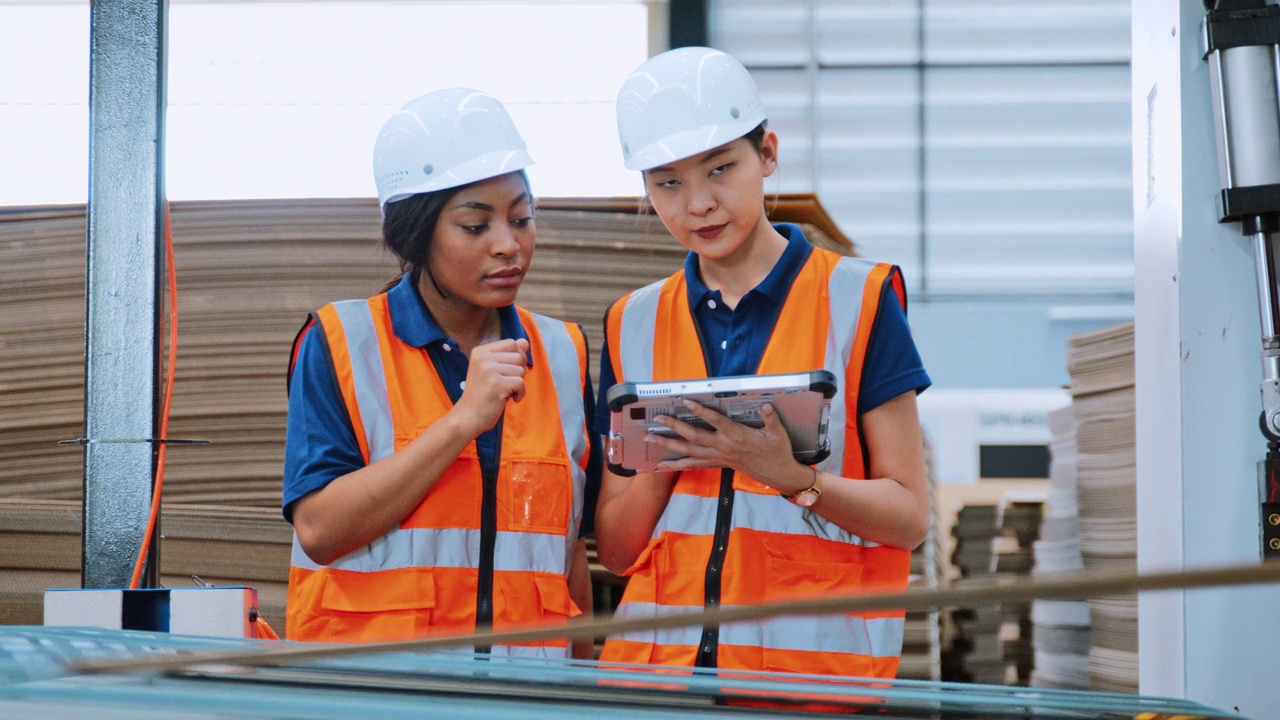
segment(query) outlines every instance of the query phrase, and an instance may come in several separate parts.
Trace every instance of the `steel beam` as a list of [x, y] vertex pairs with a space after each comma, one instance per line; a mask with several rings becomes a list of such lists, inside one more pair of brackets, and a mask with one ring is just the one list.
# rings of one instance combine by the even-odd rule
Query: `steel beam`
[[[166, 84], [167, 3], [162, 0], [95, 0], [91, 5], [89, 198], [87, 212], [86, 364], [85, 377], [83, 588], [127, 587], [145, 530], [154, 475], [161, 343], [159, 339], [163, 258], [163, 161]], [[156, 559], [154, 550], [140, 586], [154, 587]]]

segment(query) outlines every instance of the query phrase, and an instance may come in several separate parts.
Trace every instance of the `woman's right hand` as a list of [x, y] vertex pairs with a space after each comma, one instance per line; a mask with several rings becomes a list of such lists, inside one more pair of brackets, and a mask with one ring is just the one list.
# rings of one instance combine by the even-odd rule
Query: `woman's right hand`
[[461, 413], [467, 427], [473, 430], [472, 438], [495, 426], [501, 416], [509, 399], [519, 402], [525, 395], [524, 377], [527, 371], [527, 353], [529, 344], [526, 339], [504, 339], [496, 342], [476, 346], [470, 354], [468, 370], [463, 393], [454, 410]]

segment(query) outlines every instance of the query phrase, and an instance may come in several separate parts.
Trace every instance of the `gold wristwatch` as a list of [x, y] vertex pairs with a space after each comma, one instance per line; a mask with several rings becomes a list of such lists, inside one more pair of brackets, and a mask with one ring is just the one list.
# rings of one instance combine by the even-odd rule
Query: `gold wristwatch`
[[814, 480], [810, 486], [789, 495], [782, 495], [783, 498], [798, 506], [807, 508], [813, 506], [822, 494], [822, 473], [817, 467], [813, 467], [814, 475]]

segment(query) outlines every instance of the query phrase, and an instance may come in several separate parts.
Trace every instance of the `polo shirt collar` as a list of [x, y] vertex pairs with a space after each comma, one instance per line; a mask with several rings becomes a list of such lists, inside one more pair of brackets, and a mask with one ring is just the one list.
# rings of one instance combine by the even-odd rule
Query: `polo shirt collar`
[[[434, 343], [441, 343], [450, 339], [439, 326], [428, 311], [412, 279], [413, 273], [405, 273], [397, 284], [387, 292], [389, 309], [391, 314], [393, 332], [398, 339], [413, 347], [425, 348]], [[506, 339], [528, 339], [514, 304], [498, 308], [502, 337]]]
[[[789, 242], [782, 255], [768, 274], [751, 292], [756, 292], [780, 304], [784, 302], [795, 278], [813, 250], [813, 246], [807, 239], [799, 226], [791, 223], [779, 223], [772, 226]], [[689, 298], [695, 306], [704, 302], [713, 291], [701, 279], [697, 253], [691, 252], [686, 257], [684, 269]]]

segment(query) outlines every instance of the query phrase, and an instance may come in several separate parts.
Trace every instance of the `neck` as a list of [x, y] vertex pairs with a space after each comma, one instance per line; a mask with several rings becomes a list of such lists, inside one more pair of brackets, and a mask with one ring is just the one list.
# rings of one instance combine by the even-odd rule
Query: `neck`
[[733, 309], [743, 296], [762, 282], [780, 259], [787, 245], [787, 240], [771, 226], [766, 216], [762, 212], [760, 220], [740, 248], [731, 255], [714, 260], [699, 257], [699, 267], [703, 281], [709, 288], [720, 291], [722, 300]]
[[417, 281], [417, 289], [433, 319], [445, 334], [459, 343], [461, 351], [468, 355], [477, 346], [498, 340], [501, 336], [501, 322], [496, 309], [476, 306], [442, 295], [424, 271]]

